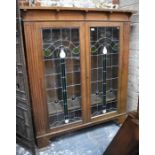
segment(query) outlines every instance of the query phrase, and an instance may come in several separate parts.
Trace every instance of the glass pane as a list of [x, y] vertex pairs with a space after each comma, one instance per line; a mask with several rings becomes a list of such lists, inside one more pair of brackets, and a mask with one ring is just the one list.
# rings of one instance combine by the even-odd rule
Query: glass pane
[[42, 29], [43, 43], [43, 48], [45, 68], [46, 90], [48, 106], [49, 120], [50, 127], [55, 127], [74, 122], [81, 120], [81, 92], [80, 69], [80, 55], [79, 32], [79, 28], [52, 28], [50, 29]]
[[90, 30], [91, 53], [91, 113], [92, 117], [96, 116], [117, 110], [117, 101], [118, 81], [118, 65], [119, 59], [118, 61], [119, 49], [119, 27], [91, 27]]

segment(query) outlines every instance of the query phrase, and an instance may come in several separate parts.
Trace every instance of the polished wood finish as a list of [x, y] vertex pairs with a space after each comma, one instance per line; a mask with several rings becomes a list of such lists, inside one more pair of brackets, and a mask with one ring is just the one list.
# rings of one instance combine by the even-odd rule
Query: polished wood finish
[[126, 115], [126, 113], [118, 114], [117, 112], [114, 112], [106, 114], [102, 117], [102, 119], [99, 117], [95, 117], [92, 121], [88, 123], [84, 123], [80, 122], [71, 124], [67, 126], [65, 125], [61, 127], [58, 127], [54, 129], [52, 129], [48, 132], [47, 133], [40, 136], [37, 136], [37, 139], [42, 139], [40, 138], [47, 137], [49, 139], [56, 136], [61, 135], [65, 133], [67, 133], [81, 129], [88, 127], [90, 127], [104, 122], [112, 120], [116, 120], [120, 117], [124, 115]]
[[84, 20], [91, 21], [109, 21], [113, 22], [120, 21], [130, 21], [130, 17], [133, 12], [133, 11], [118, 10], [106, 9], [90, 9], [78, 8], [52, 7], [21, 7], [22, 13], [23, 11], [22, 17], [24, 21], [65, 21], [80, 21]]
[[118, 112], [125, 112], [126, 108], [126, 105], [124, 103], [128, 102], [127, 101], [127, 90], [128, 82], [127, 84], [128, 78], [128, 63], [129, 47], [129, 41], [130, 27], [130, 23], [125, 22], [123, 25], [123, 35], [122, 39], [124, 40], [122, 40], [123, 46], [122, 44], [123, 49], [122, 56], [121, 62], [122, 60], [122, 67], [120, 68], [121, 76], [120, 83], [121, 81], [120, 94], [121, 94], [120, 97], [120, 102], [123, 103], [123, 104], [120, 104], [120, 109], [119, 107], [120, 111]]
[[[34, 23], [24, 23], [24, 30], [26, 35], [25, 36], [26, 50], [27, 62], [29, 79], [31, 95], [32, 103], [32, 107], [35, 125], [35, 128], [37, 132], [37, 136], [38, 135], [46, 133], [46, 131], [48, 127], [48, 122], [47, 117], [48, 119], [47, 112], [47, 107], [44, 89], [44, 80], [42, 75], [44, 70], [42, 61], [40, 61], [40, 57], [42, 57], [42, 52], [40, 47], [41, 45], [39, 44], [41, 40], [40, 39], [39, 31], [36, 27], [36, 24]], [[34, 60], [35, 57], [35, 62]]]
[[[125, 112], [126, 110], [126, 105], [125, 103], [127, 102], [127, 98], [128, 82], [127, 84], [128, 78], [128, 66], [129, 46], [130, 30], [130, 23], [128, 22], [124, 22], [123, 24], [122, 33], [122, 37], [120, 38], [121, 40], [121, 46], [122, 48], [120, 53], [120, 57], [119, 72], [119, 77], [120, 75], [119, 81], [120, 85], [119, 86], [119, 100], [121, 104], [118, 105], [119, 109], [118, 107], [120, 113]], [[119, 118], [118, 121], [121, 124], [125, 121], [126, 117], [124, 116], [123, 116]]]
[[[129, 39], [129, 31], [130, 17], [132, 13], [131, 11], [117, 10], [90, 9], [76, 9], [68, 8], [34, 7], [21, 7], [23, 24], [24, 26], [25, 40], [26, 52], [27, 64], [29, 79], [32, 102], [32, 106], [34, 121], [36, 136], [37, 143], [39, 147], [43, 147], [47, 145], [49, 139], [55, 136], [90, 126], [110, 120], [118, 119], [126, 115], [125, 111], [126, 107], [127, 84], [128, 70], [128, 61]], [[45, 86], [45, 79], [44, 75], [45, 73], [43, 60], [42, 43], [42, 35], [40, 30], [43, 28], [48, 28], [50, 27], [57, 27], [61, 28], [66, 27], [79, 27], [80, 31], [80, 50], [81, 84], [82, 106], [82, 120], [75, 123], [69, 124], [64, 125], [60, 127], [52, 128], [49, 127], [48, 115], [48, 111]], [[89, 30], [90, 26], [120, 26], [120, 45], [119, 64], [118, 101], [118, 111], [105, 114], [104, 115], [91, 118], [91, 95], [90, 97], [91, 89], [91, 80], [90, 67], [91, 63], [90, 56], [90, 45], [89, 41], [90, 37]]]

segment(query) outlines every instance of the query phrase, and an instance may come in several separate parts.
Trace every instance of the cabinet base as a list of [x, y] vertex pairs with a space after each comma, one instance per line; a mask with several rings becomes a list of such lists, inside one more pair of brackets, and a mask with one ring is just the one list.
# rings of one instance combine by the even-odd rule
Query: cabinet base
[[100, 117], [93, 120], [92, 121], [91, 123], [82, 124], [78, 124], [71, 126], [67, 128], [60, 129], [54, 130], [52, 130], [45, 134], [38, 137], [37, 140], [37, 144], [38, 148], [42, 148], [47, 147], [51, 138], [62, 135], [68, 132], [72, 132], [82, 129], [93, 126], [99, 124], [103, 123], [108, 121], [115, 120], [119, 123], [123, 123], [126, 118], [126, 113], [121, 113], [123, 114], [110, 114], [106, 116], [106, 119], [104, 115], [104, 117]]
[[123, 116], [118, 117], [116, 121], [117, 121], [117, 123], [121, 125], [122, 124], [123, 124], [126, 118], [126, 115], [121, 115]]
[[41, 137], [43, 138], [38, 138], [37, 140], [37, 144], [38, 148], [43, 148], [48, 146], [49, 142], [49, 138], [45, 137]]

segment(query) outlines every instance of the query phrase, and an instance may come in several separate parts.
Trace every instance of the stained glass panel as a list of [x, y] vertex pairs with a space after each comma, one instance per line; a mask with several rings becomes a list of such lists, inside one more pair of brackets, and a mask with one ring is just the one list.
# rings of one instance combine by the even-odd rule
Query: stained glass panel
[[118, 61], [119, 51], [119, 27], [91, 27], [90, 29], [91, 57], [91, 113], [92, 117], [100, 115], [117, 110], [117, 101], [118, 81], [118, 65], [119, 59]]
[[79, 32], [79, 28], [53, 28], [49, 29], [42, 29], [43, 43], [43, 50], [44, 56], [43, 60], [45, 64], [45, 69], [46, 89], [48, 106], [49, 120], [50, 128], [55, 127], [74, 122], [81, 120], [81, 96], [80, 65], [80, 53]]

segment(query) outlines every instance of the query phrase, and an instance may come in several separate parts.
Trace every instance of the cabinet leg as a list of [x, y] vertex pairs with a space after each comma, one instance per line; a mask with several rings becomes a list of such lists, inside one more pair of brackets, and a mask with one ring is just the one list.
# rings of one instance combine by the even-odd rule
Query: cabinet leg
[[117, 123], [119, 124], [123, 124], [124, 120], [125, 122], [126, 116], [127, 115], [123, 115], [117, 118]]
[[49, 139], [45, 137], [41, 137], [43, 138], [38, 138], [37, 140], [37, 144], [38, 148], [42, 148], [47, 147], [49, 143]]

